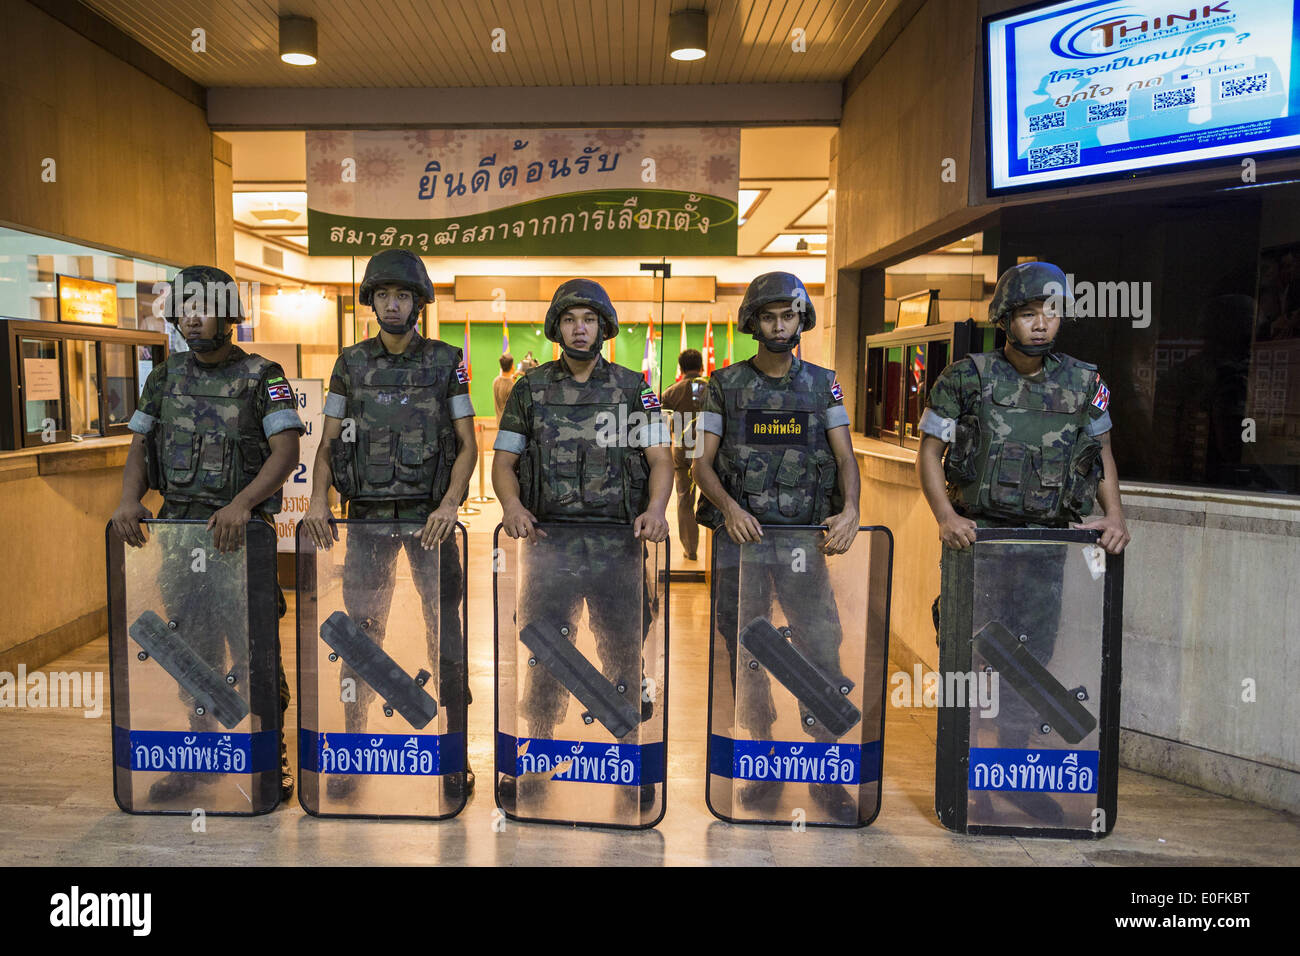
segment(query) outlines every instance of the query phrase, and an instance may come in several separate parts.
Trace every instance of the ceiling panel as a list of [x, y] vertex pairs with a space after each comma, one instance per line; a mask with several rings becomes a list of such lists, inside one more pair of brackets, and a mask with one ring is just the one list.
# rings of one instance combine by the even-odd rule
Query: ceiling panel
[[[682, 64], [666, 55], [669, 12], [699, 5], [699, 0], [482, 0], [476, 3], [441, 0], [379, 0], [363, 4], [348, 0], [294, 0], [289, 9], [318, 23], [318, 64], [295, 68], [279, 61], [277, 4], [262, 0], [82, 0], [90, 8], [205, 87], [441, 87], [708, 84], [842, 81], [900, 0], [709, 0], [709, 54], [704, 59]], [[791, 31], [798, 26], [806, 31], [806, 53], [793, 52]], [[506, 52], [491, 52], [492, 29], [506, 30]], [[192, 30], [206, 31], [206, 52], [191, 50]]]

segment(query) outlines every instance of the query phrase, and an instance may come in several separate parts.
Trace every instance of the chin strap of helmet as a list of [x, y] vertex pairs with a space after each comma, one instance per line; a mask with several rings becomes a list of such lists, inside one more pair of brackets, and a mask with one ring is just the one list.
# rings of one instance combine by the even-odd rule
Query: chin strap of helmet
[[1036, 345], [1030, 344], [1023, 344], [1016, 339], [1011, 330], [1011, 322], [1009, 317], [1004, 319], [1002, 325], [1008, 344], [1014, 349], [1026, 356], [1033, 357], [1041, 356], [1053, 351], [1055, 344], [1055, 337], [1050, 341]]
[[403, 335], [418, 324], [420, 310], [428, 303], [422, 297], [414, 296], [411, 311], [407, 318], [399, 322], [386, 322], [376, 310], [376, 318], [382, 330], [392, 335], [399, 336]]
[[[230, 342], [232, 338], [231, 323], [221, 318], [219, 322], [223, 331], [219, 335], [209, 338], [186, 339], [189, 349], [197, 353], [208, 353], [216, 351]], [[179, 332], [179, 322], [172, 322], [176, 326]]]
[[598, 324], [595, 341], [590, 349], [582, 350], [573, 348], [564, 343], [562, 334], [560, 345], [564, 354], [578, 361], [589, 361], [594, 359], [599, 355], [604, 339], [603, 321]]

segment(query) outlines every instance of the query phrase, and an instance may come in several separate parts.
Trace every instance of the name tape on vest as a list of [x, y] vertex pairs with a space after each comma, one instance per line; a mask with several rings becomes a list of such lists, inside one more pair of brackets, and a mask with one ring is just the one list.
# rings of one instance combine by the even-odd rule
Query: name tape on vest
[[746, 444], [787, 444], [806, 442], [810, 433], [809, 420], [810, 412], [796, 412], [749, 410], [746, 414]]

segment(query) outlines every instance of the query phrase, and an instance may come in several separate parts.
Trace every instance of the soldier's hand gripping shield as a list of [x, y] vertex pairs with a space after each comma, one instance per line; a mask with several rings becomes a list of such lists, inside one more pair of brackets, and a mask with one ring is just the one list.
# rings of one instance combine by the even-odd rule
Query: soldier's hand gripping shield
[[306, 812], [320, 816], [448, 818], [466, 806], [466, 637], [463, 627], [465, 529], [460, 524], [444, 544], [425, 550], [419, 540], [425, 523], [417, 520], [347, 520], [334, 522], [338, 538], [320, 551], [300, 522], [297, 535], [297, 602], [300, 800]]
[[259, 519], [247, 524], [244, 547], [224, 553], [217, 550], [204, 520], [147, 520], [148, 542], [140, 548], [127, 547], [110, 526], [106, 530], [115, 799], [122, 810], [135, 813], [192, 813], [253, 815], [273, 810], [280, 801], [279, 739], [282, 726], [278, 677], [278, 601], [275, 576], [275, 531]]
[[1109, 555], [1097, 545], [1096, 530], [978, 529], [975, 545], [960, 551], [943, 548], [940, 611], [940, 669], [944, 684], [937, 728], [936, 813], [946, 827], [958, 831], [1098, 839], [1111, 831], [1116, 817], [1122, 605], [1122, 556]]
[[830, 556], [821, 553], [821, 528], [765, 525], [761, 542], [735, 545], [724, 530], [714, 534], [707, 803], [713, 813], [724, 821], [857, 827], [869, 824], [879, 811], [892, 550], [892, 535], [883, 527], [862, 527], [847, 554]]
[[510, 540], [498, 527], [494, 545], [496, 665], [496, 794], [498, 806], [513, 819], [566, 824], [642, 828], [656, 826], [665, 810], [667, 704], [668, 570], [669, 544], [638, 541], [627, 524], [544, 524], [545, 537]]

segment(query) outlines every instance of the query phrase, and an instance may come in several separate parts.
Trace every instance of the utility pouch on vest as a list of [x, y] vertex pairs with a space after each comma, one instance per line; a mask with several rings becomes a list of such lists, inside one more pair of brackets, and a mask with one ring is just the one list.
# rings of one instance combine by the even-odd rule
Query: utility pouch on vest
[[745, 495], [759, 495], [768, 488], [770, 483], [768, 476], [770, 462], [766, 456], [759, 454], [751, 454], [745, 462], [745, 468], [742, 480], [742, 490]]
[[644, 512], [648, 504], [648, 467], [643, 453], [638, 450], [633, 450], [624, 457], [623, 480], [623, 500], [625, 515], [629, 520]]
[[954, 439], [946, 450], [944, 461], [944, 470], [946, 479], [953, 484], [966, 484], [975, 480], [978, 473], [976, 454], [980, 444], [980, 424], [978, 416], [964, 416], [957, 420]]
[[196, 471], [197, 447], [198, 443], [194, 432], [174, 426], [165, 426], [164, 440], [165, 458], [163, 465], [164, 472], [169, 483], [176, 485], [188, 485], [193, 479]]
[[1073, 459], [1067, 473], [1068, 486], [1066, 490], [1064, 507], [1076, 518], [1084, 516], [1092, 511], [1099, 482], [1102, 476], [1101, 445], [1094, 437], [1084, 434], [1076, 444]]
[[799, 488], [806, 481], [806, 454], [800, 449], [790, 448], [785, 450], [778, 465], [775, 478], [779, 511], [787, 517], [796, 516], [802, 510], [807, 499], [806, 491]]
[[546, 484], [552, 500], [543, 502], [543, 509], [548, 511], [556, 507], [567, 508], [581, 500], [581, 469], [576, 448], [552, 448], [551, 453], [551, 465], [550, 474], [554, 478]]
[[814, 498], [814, 507], [811, 523], [819, 524], [828, 516], [843, 510], [843, 496], [838, 490], [836, 483], [838, 467], [834, 457], [819, 453], [812, 458], [816, 472], [816, 481], [817, 493]]
[[394, 476], [394, 471], [392, 451], [393, 439], [391, 428], [382, 425], [365, 433], [365, 455], [364, 466], [366, 484], [381, 485], [391, 482]]
[[158, 428], [154, 427], [143, 438], [144, 459], [147, 487], [152, 490], [159, 490], [163, 489], [158, 444]]
[[225, 436], [215, 430], [211, 430], [203, 435], [199, 462], [203, 486], [210, 489], [220, 489], [226, 484], [228, 449]]
[[1006, 441], [1001, 444], [989, 489], [989, 498], [993, 505], [1018, 512], [1022, 506], [1024, 481], [1027, 470], [1032, 469], [1032, 463], [1029, 446], [1019, 442]]
[[594, 509], [604, 509], [618, 501], [626, 499], [626, 478], [623, 474], [610, 475], [611, 458], [615, 458], [608, 447], [597, 446], [583, 448], [581, 474], [581, 496], [584, 503]]
[[330, 447], [331, 471], [334, 485], [343, 499], [348, 500], [356, 494], [358, 489], [353, 451], [354, 442], [347, 442], [341, 436], [332, 440]]
[[1057, 447], [1049, 446], [1033, 452], [1033, 469], [1027, 474], [1024, 489], [1024, 510], [1028, 516], [1057, 516], [1065, 479], [1067, 463], [1065, 451]]
[[535, 443], [529, 443], [519, 458], [517, 464], [517, 475], [520, 488], [520, 499], [525, 508], [536, 515], [539, 507], [538, 477], [540, 470], [540, 446]]

